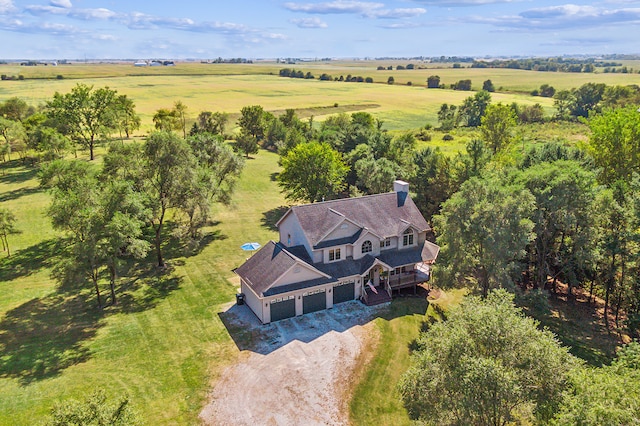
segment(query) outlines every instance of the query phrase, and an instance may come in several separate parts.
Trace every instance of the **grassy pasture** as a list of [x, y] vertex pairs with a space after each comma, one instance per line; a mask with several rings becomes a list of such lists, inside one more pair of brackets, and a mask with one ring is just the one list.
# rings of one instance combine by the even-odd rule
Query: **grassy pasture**
[[240, 354], [217, 314], [223, 305], [232, 301], [237, 285], [230, 270], [243, 262], [247, 255], [238, 246], [247, 241], [265, 242], [278, 236], [272, 226], [285, 201], [270, 176], [278, 170], [276, 154], [261, 152], [255, 158], [248, 161], [232, 205], [216, 207], [214, 224], [206, 230], [205, 244], [200, 252], [189, 256], [172, 241], [165, 248], [172, 270], [168, 274], [160, 274], [152, 267], [154, 259], [132, 267], [139, 278], [132, 280], [125, 277], [119, 305], [100, 312], [95, 309], [94, 295], [85, 280], [69, 284], [60, 283], [51, 276], [56, 270], [56, 258], [64, 246], [53, 239], [56, 235], [44, 214], [50, 197], [38, 189], [34, 173], [15, 160], [5, 166], [0, 181], [0, 197], [3, 206], [15, 212], [21, 234], [10, 237], [13, 257], [0, 259], [0, 425], [36, 425], [56, 401], [71, 397], [79, 398], [98, 387], [105, 388], [108, 395], [128, 393], [148, 424], [196, 424], [209, 384]]
[[[321, 121], [327, 116], [340, 111], [340, 106], [354, 106], [348, 111], [365, 110], [384, 121], [385, 127], [391, 130], [405, 130], [418, 128], [428, 123], [437, 125], [437, 111], [442, 103], [459, 104], [473, 92], [445, 90], [429, 90], [416, 86], [336, 82], [283, 78], [268, 74], [212, 75], [155, 75], [96, 77], [56, 80], [28, 79], [21, 81], [5, 81], [0, 83], [0, 101], [16, 95], [32, 105], [40, 105], [52, 97], [55, 92], [66, 93], [79, 82], [100, 87], [107, 86], [133, 99], [142, 120], [141, 133], [146, 133], [153, 128], [152, 117], [156, 110], [164, 107], [171, 108], [176, 100], [180, 100], [188, 107], [191, 120], [201, 111], [222, 111], [237, 115], [243, 106], [260, 104], [268, 111], [281, 111], [288, 108], [307, 109], [307, 115], [314, 115], [317, 121]], [[530, 96], [516, 93], [493, 93], [492, 97], [494, 102], [530, 104], [539, 103], [551, 114], [553, 99]], [[44, 70], [45, 67], [24, 67], [24, 70]], [[211, 65], [197, 65], [201, 67], [215, 67]], [[339, 106], [337, 110], [332, 109], [335, 104]], [[47, 72], [55, 67], [46, 67]]]

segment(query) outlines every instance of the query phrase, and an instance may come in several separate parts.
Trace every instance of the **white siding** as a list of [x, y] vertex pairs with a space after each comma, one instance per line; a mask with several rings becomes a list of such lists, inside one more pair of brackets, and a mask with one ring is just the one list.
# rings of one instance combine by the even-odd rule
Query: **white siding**
[[360, 228], [346, 220], [340, 225], [339, 225], [321, 241], [329, 241], [337, 239], [349, 237], [355, 234]]
[[[362, 258], [364, 255], [369, 254], [375, 256], [380, 255], [380, 250], [379, 237], [365, 231], [360, 237], [353, 245], [353, 259], [356, 260]], [[371, 241], [372, 245], [372, 251], [368, 253], [362, 253], [362, 245], [366, 240]]]
[[325, 278], [325, 276], [306, 267], [300, 264], [297, 264], [289, 270], [273, 284], [272, 288], [284, 285], [307, 281], [320, 278]]
[[255, 294], [243, 280], [241, 280], [241, 291], [245, 296], [245, 302], [250, 309], [255, 313], [259, 320], [263, 323], [267, 322], [264, 317], [264, 312], [262, 300]]
[[294, 213], [289, 213], [285, 219], [281, 222], [279, 226], [280, 242], [286, 246], [290, 247], [302, 245], [306, 248], [308, 253], [312, 252], [310, 244], [307, 240], [297, 218]]

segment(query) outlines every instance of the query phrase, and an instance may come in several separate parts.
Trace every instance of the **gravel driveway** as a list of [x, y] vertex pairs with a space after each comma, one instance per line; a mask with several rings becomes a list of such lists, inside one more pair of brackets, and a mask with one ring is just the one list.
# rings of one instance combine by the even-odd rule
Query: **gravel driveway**
[[277, 322], [263, 326], [246, 306], [233, 305], [225, 312], [219, 314], [240, 349], [248, 352], [248, 356], [225, 371], [210, 394], [208, 404], [199, 415], [206, 425], [348, 425], [348, 410], [347, 403], [342, 396], [347, 388], [357, 359], [367, 338], [375, 331], [370, 321], [381, 308], [365, 306], [355, 301], [341, 304], [331, 309]]

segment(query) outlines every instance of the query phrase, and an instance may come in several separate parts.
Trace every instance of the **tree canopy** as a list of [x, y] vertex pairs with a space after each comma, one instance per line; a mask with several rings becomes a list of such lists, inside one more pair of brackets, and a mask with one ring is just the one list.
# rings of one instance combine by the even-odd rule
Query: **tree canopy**
[[459, 306], [448, 313], [447, 320], [434, 324], [417, 339], [412, 365], [402, 378], [400, 385], [400, 393], [411, 418], [420, 420], [426, 424], [495, 426], [509, 424], [516, 419], [524, 423], [535, 421], [545, 423], [551, 419], [562, 399], [563, 393], [568, 387], [567, 371], [574, 363], [566, 348], [562, 348], [551, 332], [538, 330], [538, 324], [513, 305], [513, 296], [503, 290], [493, 290], [483, 299], [475, 296], [467, 297]]
[[338, 193], [344, 189], [345, 185], [344, 179], [349, 169], [344, 163], [339, 153], [333, 149], [326, 143], [310, 142], [300, 144], [288, 152], [286, 156], [282, 158], [282, 171], [278, 176], [278, 183], [285, 193], [287, 198], [291, 200], [299, 200], [314, 202], [335, 198]]

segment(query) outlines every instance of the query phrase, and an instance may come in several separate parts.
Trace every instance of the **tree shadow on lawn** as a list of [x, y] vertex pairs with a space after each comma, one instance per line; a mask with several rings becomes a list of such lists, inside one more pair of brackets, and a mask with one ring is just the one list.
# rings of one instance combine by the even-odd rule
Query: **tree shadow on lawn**
[[15, 160], [8, 161], [0, 165], [0, 183], [11, 184], [22, 183], [33, 179], [37, 176], [38, 170], [36, 167], [26, 167], [23, 160]]
[[278, 321], [263, 325], [247, 305], [240, 305], [234, 304], [224, 311], [217, 314], [240, 352], [245, 350], [266, 355], [286, 345], [295, 340], [308, 343], [331, 332], [343, 333], [353, 327], [366, 324], [378, 317], [390, 320], [401, 316], [419, 314], [424, 315], [428, 304], [427, 300], [421, 301], [415, 298], [399, 298], [388, 304], [373, 306], [369, 307], [356, 300], [339, 304], [330, 309]]
[[52, 268], [58, 264], [69, 244], [67, 239], [63, 238], [51, 238], [53, 239], [44, 240], [31, 246], [13, 252], [11, 256], [0, 259], [0, 282], [5, 281], [10, 281], [20, 277], [28, 276], [44, 268]]
[[7, 312], [0, 323], [0, 378], [17, 378], [23, 386], [33, 382], [57, 376], [65, 369], [71, 366], [89, 360], [90, 350], [82, 343], [94, 337], [103, 320], [103, 312], [95, 308], [95, 302], [90, 299], [92, 293], [84, 292], [73, 297], [65, 297], [59, 294], [33, 299]]
[[15, 200], [24, 196], [28, 196], [42, 191], [42, 189], [37, 187], [31, 187], [29, 188], [20, 188], [16, 190], [11, 191], [0, 194], [0, 202], [3, 202]]
[[289, 209], [289, 206], [280, 206], [273, 209], [267, 211], [263, 213], [263, 216], [261, 220], [261, 225], [266, 228], [273, 231], [278, 231], [276, 224]]
[[629, 338], [623, 334], [616, 332], [614, 323], [607, 328], [602, 313], [603, 302], [599, 300], [590, 304], [587, 292], [581, 289], [574, 289], [575, 296], [567, 299], [566, 287], [560, 289], [558, 293], [549, 297], [550, 312], [540, 312], [523, 307], [525, 311], [539, 321], [542, 327], [546, 327], [555, 334], [562, 344], [568, 347], [570, 353], [596, 367], [608, 365], [615, 356], [617, 347], [623, 344]]
[[[224, 240], [229, 237], [222, 233], [218, 228], [204, 233], [198, 240], [186, 240], [179, 238], [176, 234], [179, 224], [170, 221], [165, 223], [163, 230], [163, 236], [165, 236], [165, 240], [162, 246], [163, 253], [163, 257], [168, 260], [186, 257], [186, 258], [195, 256], [202, 252], [208, 245], [215, 241]], [[148, 259], [155, 259], [157, 254], [153, 245], [153, 237], [150, 232], [148, 240], [152, 243], [152, 247], [149, 253]], [[218, 220], [208, 224], [209, 227], [215, 227], [221, 224]]]

